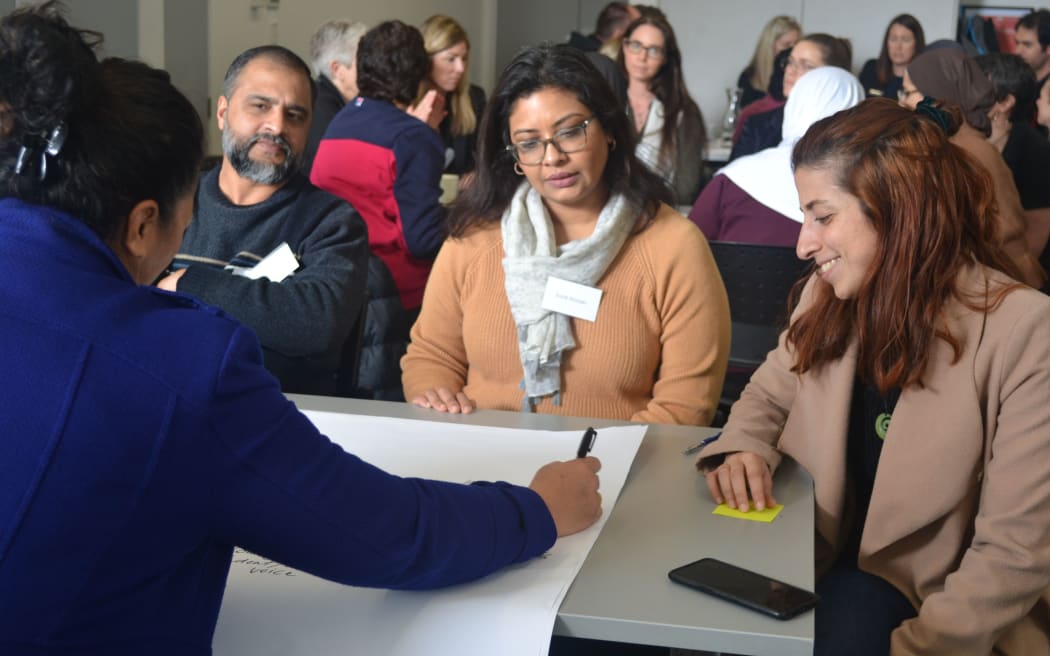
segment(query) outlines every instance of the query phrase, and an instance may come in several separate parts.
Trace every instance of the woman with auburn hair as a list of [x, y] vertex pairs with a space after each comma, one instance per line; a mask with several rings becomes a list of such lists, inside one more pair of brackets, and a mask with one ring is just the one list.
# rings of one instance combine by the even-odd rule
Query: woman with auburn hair
[[1050, 629], [1046, 622], [1050, 588], [1050, 482], [1044, 467], [1050, 456], [1050, 404], [1050, 299], [1016, 281], [1014, 266], [996, 241], [988, 173], [946, 135], [962, 124], [959, 111], [925, 104], [913, 112], [887, 99], [873, 99], [816, 123], [793, 149], [793, 165], [805, 219], [797, 247], [799, 257], [814, 261], [814, 273], [802, 284], [789, 326], [734, 406], [721, 438], [701, 452], [698, 465], [715, 500], [741, 510], [773, 506], [772, 472], [785, 454], [810, 471], [815, 489], [817, 593], [823, 598], [816, 612], [816, 654], [1050, 654]]
[[671, 184], [676, 205], [691, 205], [701, 188], [706, 131], [700, 110], [688, 92], [682, 73], [682, 58], [673, 29], [662, 12], [648, 12], [629, 25], [623, 37], [619, 63], [628, 81], [627, 111], [637, 136], [636, 154], [643, 163]]
[[480, 86], [470, 84], [468, 73], [470, 43], [464, 28], [450, 16], [434, 15], [427, 19], [420, 28], [423, 36], [425, 49], [432, 62], [430, 73], [424, 80], [424, 88], [435, 89], [445, 97], [444, 105], [447, 113], [437, 128], [446, 148], [446, 172], [460, 175], [473, 171], [477, 126], [485, 106], [485, 95]]
[[892, 99], [896, 98], [903, 84], [903, 75], [906, 67], [925, 47], [925, 38], [923, 28], [917, 19], [909, 14], [900, 14], [892, 19], [886, 30], [878, 58], [869, 60], [864, 65], [860, 73], [859, 78], [869, 97], [884, 97]]
[[[406, 399], [417, 405], [445, 412], [471, 412], [474, 407], [659, 423], [707, 425], [717, 408], [728, 358], [729, 318], [725, 289], [706, 240], [693, 224], [668, 206], [670, 191], [661, 179], [635, 157], [630, 126], [609, 85], [581, 51], [566, 45], [532, 47], [521, 52], [503, 72], [481, 123], [476, 177], [455, 200], [449, 218], [450, 235], [437, 258], [401, 369]], [[570, 300], [554, 306], [545, 294]]]
[[763, 28], [748, 66], [740, 74], [737, 85], [741, 92], [739, 103], [740, 110], [765, 96], [774, 72], [774, 60], [779, 53], [792, 47], [801, 37], [801, 27], [795, 19], [789, 16], [781, 15], [773, 17]]

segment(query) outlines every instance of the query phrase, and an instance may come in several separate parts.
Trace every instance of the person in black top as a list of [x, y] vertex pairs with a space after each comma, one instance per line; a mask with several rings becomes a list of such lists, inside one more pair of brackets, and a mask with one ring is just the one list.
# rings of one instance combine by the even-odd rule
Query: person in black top
[[996, 102], [991, 111], [992, 132], [989, 141], [998, 148], [1011, 172], [1024, 209], [1028, 228], [1027, 239], [1032, 250], [1043, 261], [1050, 260], [1046, 247], [1050, 233], [1050, 143], [1033, 126], [1036, 107], [1037, 84], [1034, 72], [1019, 55], [993, 53], [975, 58], [994, 86]]
[[900, 14], [892, 19], [886, 30], [878, 58], [869, 60], [864, 65], [858, 77], [865, 90], [868, 97], [886, 97], [894, 100], [902, 86], [904, 70], [909, 62], [925, 48], [924, 30], [918, 20], [910, 14]]
[[569, 37], [568, 45], [584, 52], [599, 52], [606, 43], [616, 44], [622, 36], [628, 25], [641, 16], [638, 9], [625, 2], [609, 2], [602, 10], [597, 17], [594, 34], [586, 35], [573, 31]]
[[1015, 34], [1016, 52], [1033, 70], [1037, 79], [1037, 86], [1041, 89], [1050, 77], [1050, 11], [1044, 9], [1028, 13], [1017, 22]]
[[484, 109], [485, 95], [481, 88], [470, 83], [468, 73], [470, 49], [470, 43], [464, 28], [450, 16], [434, 15], [427, 19], [420, 28], [427, 54], [431, 60], [431, 70], [422, 83], [424, 90], [434, 89], [444, 97], [445, 115], [437, 128], [446, 148], [446, 161], [445, 172], [460, 175], [473, 171], [477, 127]]

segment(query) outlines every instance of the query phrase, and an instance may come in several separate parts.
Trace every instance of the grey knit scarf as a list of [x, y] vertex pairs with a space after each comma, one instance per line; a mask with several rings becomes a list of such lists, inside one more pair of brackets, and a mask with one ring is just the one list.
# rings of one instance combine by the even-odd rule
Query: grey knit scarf
[[619, 252], [635, 224], [636, 217], [621, 194], [612, 195], [600, 213], [593, 233], [587, 238], [556, 246], [553, 225], [539, 193], [524, 181], [516, 192], [501, 220], [505, 256], [503, 262], [507, 295], [518, 333], [519, 349], [524, 375], [522, 386], [525, 392], [522, 407], [527, 412], [543, 396], [554, 395], [554, 404], [560, 404], [560, 370], [562, 353], [575, 347], [569, 316], [543, 309], [541, 305], [548, 278], [551, 276], [594, 287]]

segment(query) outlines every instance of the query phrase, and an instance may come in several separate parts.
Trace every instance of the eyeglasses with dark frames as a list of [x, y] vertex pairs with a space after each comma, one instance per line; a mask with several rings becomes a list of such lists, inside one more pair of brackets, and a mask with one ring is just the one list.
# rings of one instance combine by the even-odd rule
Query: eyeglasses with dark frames
[[587, 128], [596, 117], [592, 116], [577, 125], [559, 130], [549, 139], [530, 139], [508, 145], [504, 149], [510, 152], [518, 163], [524, 166], [532, 166], [541, 164], [546, 155], [548, 145], [553, 145], [561, 154], [568, 154], [580, 151], [587, 147]]
[[624, 43], [628, 51], [635, 55], [639, 55], [645, 52], [650, 58], [657, 59], [662, 59], [665, 55], [665, 48], [658, 46], [648, 46], [634, 39], [627, 39]]

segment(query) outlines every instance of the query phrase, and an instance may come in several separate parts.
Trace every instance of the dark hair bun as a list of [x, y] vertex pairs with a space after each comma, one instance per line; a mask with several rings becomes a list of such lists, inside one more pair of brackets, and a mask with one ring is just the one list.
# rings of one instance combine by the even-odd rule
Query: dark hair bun
[[102, 35], [73, 28], [62, 16], [59, 3], [50, 3], [22, 8], [0, 19], [0, 195], [54, 208], [78, 218], [105, 239], [115, 234], [137, 202], [156, 200], [164, 221], [171, 216], [177, 200], [194, 188], [202, 150], [203, 128], [193, 105], [171, 84], [168, 74], [138, 62], [116, 59], [99, 62], [94, 50]]
[[[19, 143], [25, 135], [47, 136], [55, 126], [92, 101], [91, 92], [98, 87], [99, 69], [94, 47], [103, 40], [100, 34], [71, 27], [61, 15], [61, 6], [53, 1], [41, 6], [18, 9], [0, 20], [0, 101], [8, 107], [5, 124], [8, 140]], [[5, 144], [4, 156], [13, 145]]]

